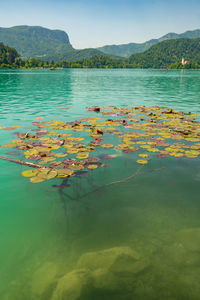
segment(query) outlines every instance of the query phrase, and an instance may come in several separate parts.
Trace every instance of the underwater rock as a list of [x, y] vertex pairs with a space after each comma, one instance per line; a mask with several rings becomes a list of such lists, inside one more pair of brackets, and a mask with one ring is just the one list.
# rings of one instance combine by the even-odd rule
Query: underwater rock
[[55, 287], [58, 275], [59, 275], [59, 268], [56, 264], [49, 262], [47, 263], [46, 263], [33, 274], [32, 283], [32, 292], [36, 295], [41, 297], [42, 296], [45, 294], [49, 293], [50, 294], [52, 290], [53, 287]]
[[59, 280], [56, 288], [52, 296], [52, 300], [66, 300], [95, 299], [95, 295], [99, 294], [102, 295], [106, 295], [110, 293], [125, 293], [132, 290], [137, 279], [137, 275], [148, 266], [148, 262], [141, 257], [137, 252], [128, 247], [116, 247], [100, 251], [86, 253], [81, 256], [77, 263], [77, 269], [67, 274]]
[[87, 289], [87, 287], [91, 286], [91, 280], [90, 273], [88, 270], [84, 269], [78, 269], [80, 270], [75, 270], [67, 274], [59, 280], [56, 288], [53, 294], [52, 300], [64, 300], [68, 299], [71, 300], [75, 300], [79, 299], [84, 289]]
[[121, 260], [129, 258], [136, 260], [140, 258], [139, 254], [133, 250], [129, 247], [116, 247], [104, 250], [95, 252], [89, 252], [82, 255], [78, 261], [77, 266], [79, 268], [84, 268], [92, 270], [92, 271], [101, 268], [110, 268], [117, 260], [121, 259]]
[[114, 247], [106, 250], [95, 252], [90, 252], [82, 255], [78, 262], [77, 266], [81, 268], [86, 268], [92, 271], [93, 285], [95, 289], [109, 290], [126, 289], [135, 279], [135, 274], [136, 274], [143, 270], [148, 266], [148, 262], [141, 258], [140, 255], [129, 247]]
[[177, 235], [178, 240], [183, 246], [186, 250], [191, 251], [200, 251], [200, 228], [196, 227], [198, 228], [190, 228], [184, 229], [178, 232]]

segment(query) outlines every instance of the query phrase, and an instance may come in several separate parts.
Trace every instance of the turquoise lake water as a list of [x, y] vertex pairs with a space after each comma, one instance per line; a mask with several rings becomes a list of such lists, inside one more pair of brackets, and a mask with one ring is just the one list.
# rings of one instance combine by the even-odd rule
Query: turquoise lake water
[[[129, 177], [137, 170], [136, 154], [117, 153], [115, 159], [107, 162], [109, 166], [89, 172], [86, 176], [72, 179], [70, 187], [62, 191], [54, 186], [60, 184], [60, 179], [54, 179], [34, 185], [20, 174], [26, 167], [0, 160], [0, 300], [6, 300], [123, 300], [199, 300], [200, 290], [199, 280], [200, 276], [200, 171], [199, 158], [188, 159], [171, 157], [164, 159], [153, 157], [137, 176], [125, 182], [108, 186], [106, 184]], [[86, 107], [97, 105], [107, 107], [111, 105], [127, 105], [131, 107], [140, 105], [153, 106], [166, 106], [186, 112], [200, 113], [200, 71], [121, 70], [90, 70], [70, 69], [57, 71], [43, 70], [0, 70], [0, 126], [22, 126], [13, 131], [0, 130], [0, 144], [6, 144], [16, 138], [15, 132], [25, 132], [31, 130], [36, 117], [43, 116], [45, 121], [58, 120], [67, 122], [90, 116], [97, 116], [87, 111]], [[16, 149], [0, 148], [0, 155], [24, 160], [23, 153], [8, 153]], [[116, 259], [112, 272], [107, 267]], [[108, 154], [108, 150], [104, 149], [103, 153]], [[72, 105], [70, 109], [62, 109]]]

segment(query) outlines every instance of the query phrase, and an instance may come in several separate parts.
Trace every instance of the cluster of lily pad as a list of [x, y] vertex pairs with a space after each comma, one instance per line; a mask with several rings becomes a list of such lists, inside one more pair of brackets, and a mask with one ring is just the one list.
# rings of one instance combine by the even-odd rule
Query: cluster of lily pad
[[[157, 157], [164, 158], [170, 156], [176, 157], [197, 158], [200, 154], [200, 123], [198, 120], [199, 115], [191, 113], [186, 113], [165, 107], [145, 107], [143, 106], [130, 108], [126, 107], [116, 107], [112, 106], [107, 108], [93, 107], [87, 109], [99, 116], [88, 117], [72, 122], [67, 122], [54, 120], [42, 122], [40, 116], [33, 124], [36, 128], [33, 133], [28, 132], [24, 133], [17, 133], [17, 139], [12, 140], [10, 144], [2, 145], [3, 148], [15, 148], [23, 151], [26, 160], [38, 163], [38, 168], [23, 171], [22, 175], [26, 177], [30, 177], [30, 181], [35, 183], [51, 179], [55, 177], [62, 178], [74, 176], [82, 173], [80, 171], [91, 170], [106, 166], [104, 160], [112, 159], [115, 156], [102, 154], [97, 157], [93, 155], [98, 148], [109, 149], [125, 153], [138, 152], [138, 157], [135, 161], [139, 164], [147, 164], [149, 160], [149, 154], [154, 152]], [[115, 144], [105, 143], [104, 138], [108, 139], [110, 134], [121, 142]], [[13, 130], [19, 126], [13, 126], [11, 127], [0, 127], [0, 129]], [[76, 136], [72, 136], [74, 132]]]

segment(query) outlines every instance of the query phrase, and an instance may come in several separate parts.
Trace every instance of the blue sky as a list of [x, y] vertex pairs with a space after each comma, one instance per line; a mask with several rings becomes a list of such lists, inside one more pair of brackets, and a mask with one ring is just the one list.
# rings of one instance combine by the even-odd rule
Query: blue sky
[[61, 29], [66, 31], [69, 35], [70, 41], [75, 48], [97, 47], [107, 44], [119, 44], [133, 42], [142, 42], [152, 38], [157, 38], [169, 32], [174, 32], [181, 33], [185, 31], [200, 28], [200, 0], [143, 0], [102, 0], [100, 1], [94, 0], [16, 0], [0, 0], [0, 27], [8, 27], [18, 25], [38, 25], [53, 29]]

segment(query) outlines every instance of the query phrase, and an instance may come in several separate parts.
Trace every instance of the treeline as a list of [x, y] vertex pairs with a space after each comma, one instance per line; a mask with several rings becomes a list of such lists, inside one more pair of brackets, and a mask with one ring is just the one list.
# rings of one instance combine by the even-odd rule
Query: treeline
[[130, 67], [126, 60], [120, 59], [111, 58], [103, 55], [99, 56], [94, 56], [90, 58], [86, 59], [81, 59], [74, 61], [71, 62], [67, 61], [60, 62], [55, 64], [57, 66], [55, 67], [72, 68], [126, 68]]
[[8, 68], [12, 67], [15, 68], [19, 68], [21, 65], [21, 58], [20, 56], [14, 48], [6, 46], [2, 43], [0, 43], [0, 68]]
[[182, 65], [182, 63], [181, 62], [177, 62], [172, 64], [169, 66], [169, 69], [200, 69], [200, 65], [194, 62], [190, 62], [186, 64]]
[[[143, 53], [133, 55], [127, 59], [114, 58], [104, 55], [98, 56], [94, 56], [90, 58], [80, 59], [73, 61], [66, 61], [56, 62], [52, 61], [46, 62], [35, 58], [31, 58], [28, 60], [22, 60], [20, 56], [15, 49], [4, 45], [0, 42], [0, 68], [149, 68], [162, 69], [166, 68], [173, 69], [200, 69], [200, 38], [197, 39], [186, 39], [170, 40], [164, 41], [152, 47]], [[181, 62], [182, 56], [190, 62], [182, 66]]]
[[[200, 38], [192, 39], [186, 38], [178, 39], [166, 40], [155, 45], [150, 48], [144, 52], [132, 55], [128, 60], [130, 64], [137, 68], [168, 68], [173, 66], [173, 63], [175, 67], [186, 68], [190, 68], [194, 67], [195, 68], [200, 65]], [[190, 64], [182, 66], [181, 63], [182, 57], [189, 60]]]

